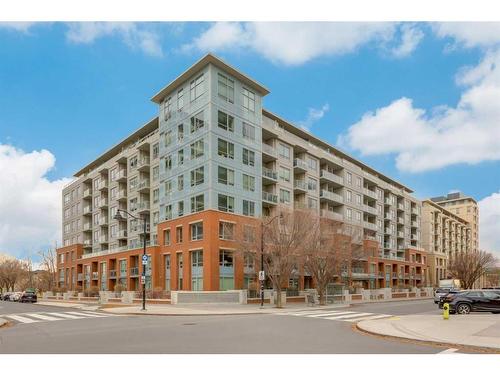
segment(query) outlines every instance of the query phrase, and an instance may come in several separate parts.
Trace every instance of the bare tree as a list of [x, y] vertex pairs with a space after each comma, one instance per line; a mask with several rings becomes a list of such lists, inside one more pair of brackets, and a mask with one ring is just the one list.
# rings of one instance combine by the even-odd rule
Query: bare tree
[[468, 289], [473, 288], [474, 283], [482, 277], [486, 270], [495, 266], [496, 260], [492, 254], [484, 251], [470, 251], [466, 252], [459, 252], [451, 257], [449, 263], [448, 270], [452, 278], [460, 279], [463, 288]]
[[39, 252], [41, 258], [41, 262], [42, 270], [47, 271], [40, 276], [44, 278], [44, 283], [46, 287], [45, 290], [51, 290], [55, 288], [57, 284], [56, 281], [57, 255], [55, 249], [46, 249], [48, 250], [43, 250]]
[[23, 263], [16, 259], [5, 259], [0, 265], [0, 278], [2, 286], [9, 290], [14, 291], [16, 285], [21, 279], [23, 275], [24, 269]]

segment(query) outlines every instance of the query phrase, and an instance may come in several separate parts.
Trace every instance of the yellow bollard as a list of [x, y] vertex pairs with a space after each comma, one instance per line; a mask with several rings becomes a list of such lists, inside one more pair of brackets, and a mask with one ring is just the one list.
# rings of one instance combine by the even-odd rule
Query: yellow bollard
[[449, 320], [449, 305], [448, 303], [444, 303], [443, 306], [443, 319], [447, 320], [448, 318]]

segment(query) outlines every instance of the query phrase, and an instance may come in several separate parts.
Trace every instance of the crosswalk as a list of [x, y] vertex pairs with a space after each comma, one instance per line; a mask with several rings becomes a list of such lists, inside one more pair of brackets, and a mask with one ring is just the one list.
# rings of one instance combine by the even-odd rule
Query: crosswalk
[[92, 318], [104, 318], [113, 316], [117, 315], [103, 313], [94, 311], [76, 312], [78, 311], [66, 311], [62, 312], [40, 312], [32, 313], [12, 314], [0, 316], [1, 318], [5, 319], [21, 324], [27, 324], [47, 322]]
[[313, 318], [329, 320], [334, 321], [342, 321], [347, 322], [354, 323], [366, 320], [370, 320], [383, 319], [392, 317], [392, 315], [384, 314], [379, 314], [367, 312], [360, 312], [344, 310], [315, 309], [314, 309], [310, 309], [306, 310], [299, 310], [287, 312], [278, 312], [274, 315], [281, 315], [301, 317], [308, 318]]

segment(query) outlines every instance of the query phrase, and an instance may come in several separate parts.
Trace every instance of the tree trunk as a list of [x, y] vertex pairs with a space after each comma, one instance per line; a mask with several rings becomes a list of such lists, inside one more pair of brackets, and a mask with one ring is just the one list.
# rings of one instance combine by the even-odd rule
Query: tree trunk
[[276, 289], [277, 296], [276, 297], [276, 307], [278, 308], [282, 308], [281, 293], [281, 289]]
[[319, 299], [319, 304], [323, 306], [323, 305], [327, 304], [325, 302], [325, 294], [323, 289], [321, 289], [318, 291]]

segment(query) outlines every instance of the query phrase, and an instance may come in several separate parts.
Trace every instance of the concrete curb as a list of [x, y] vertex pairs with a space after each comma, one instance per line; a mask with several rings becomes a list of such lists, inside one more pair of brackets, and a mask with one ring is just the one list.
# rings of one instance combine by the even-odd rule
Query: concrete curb
[[362, 328], [357, 323], [353, 325], [357, 331], [361, 332], [365, 334], [381, 338], [390, 339], [406, 342], [426, 345], [439, 346], [445, 348], [452, 348], [484, 352], [494, 354], [500, 354], [500, 349], [496, 348], [480, 346], [473, 345], [457, 344], [440, 341], [434, 341], [418, 339], [410, 338], [379, 333], [370, 331]]
[[395, 299], [380, 300], [368, 301], [358, 301], [360, 302], [355, 301], [351, 301], [351, 306], [353, 305], [368, 304], [385, 303], [404, 302], [419, 301], [428, 300], [432, 300], [435, 298], [433, 297], [421, 297], [423, 298], [419, 298]]

